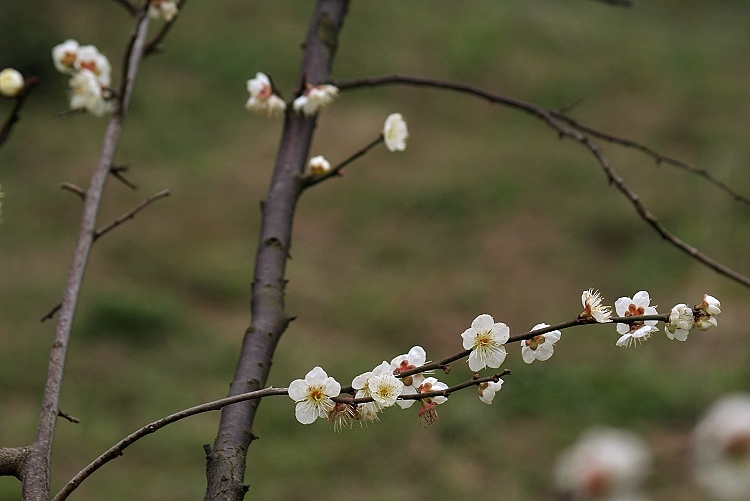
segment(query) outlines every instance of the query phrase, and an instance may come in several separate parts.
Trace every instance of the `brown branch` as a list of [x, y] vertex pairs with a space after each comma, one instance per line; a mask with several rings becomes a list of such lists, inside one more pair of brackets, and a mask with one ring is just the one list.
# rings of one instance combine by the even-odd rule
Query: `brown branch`
[[52, 319], [57, 312], [61, 309], [62, 305], [63, 304], [59, 303], [57, 305], [52, 308], [49, 312], [40, 319], [40, 322], [43, 323], [48, 320]]
[[621, 7], [632, 7], [634, 3], [633, 0], [595, 0], [597, 1], [608, 4]]
[[597, 144], [576, 129], [564, 125], [556, 116], [559, 112], [552, 111], [533, 104], [510, 97], [492, 93], [471, 85], [419, 77], [392, 75], [386, 76], [331, 82], [342, 90], [393, 84], [404, 84], [445, 89], [464, 93], [480, 97], [492, 103], [500, 104], [527, 112], [544, 121], [562, 137], [567, 137], [578, 142], [587, 148], [595, 157], [611, 183], [629, 200], [641, 218], [645, 221], [664, 239], [696, 260], [717, 272], [745, 286], [750, 288], [750, 279], [707, 256], [669, 232], [648, 209], [638, 196], [613, 169]]
[[18, 447], [16, 448], [0, 448], [0, 476], [12, 476], [22, 481], [24, 473], [26, 460], [30, 451], [30, 447]]
[[270, 388], [229, 397], [195, 406], [175, 413], [155, 421], [135, 431], [118, 442], [98, 457], [73, 477], [54, 497], [52, 501], [61, 501], [65, 499], [89, 476], [108, 462], [122, 455], [125, 449], [140, 439], [155, 432], [168, 425], [191, 416], [211, 411], [219, 410], [228, 405], [269, 396], [282, 395], [288, 395], [288, 388]]
[[34, 76], [25, 77], [24, 88], [20, 95], [14, 99], [14, 104], [8, 117], [0, 129], [0, 148], [9, 137], [13, 127], [21, 118], [20, 112], [28, 96], [33, 88], [39, 83], [39, 79]]
[[78, 238], [64, 291], [59, 315], [51, 350], [36, 439], [30, 450], [24, 469], [22, 495], [23, 500], [45, 500], [49, 498], [50, 457], [56, 422], [58, 414], [65, 360], [80, 289], [94, 237], [94, 230], [101, 199], [121, 133], [139, 64], [141, 60], [149, 22], [144, 10], [140, 10], [136, 16], [133, 30], [125, 52], [122, 76], [114, 110], [108, 122], [100, 155], [87, 190]]
[[148, 197], [139, 204], [107, 225], [95, 231], [93, 237], [94, 242], [103, 235], [128, 220], [134, 218], [136, 214], [154, 202], [162, 198], [169, 196], [171, 192], [170, 189], [166, 189], [149, 197]]
[[136, 185], [125, 178], [122, 174], [122, 172], [127, 172], [130, 168], [126, 165], [113, 166], [110, 169], [110, 174], [121, 182], [128, 187], [134, 191], [138, 189]]
[[161, 45], [162, 42], [171, 29], [174, 23], [180, 15], [183, 7], [187, 0], [181, 0], [178, 5], [178, 9], [176, 14], [169, 22], [165, 22], [159, 31], [146, 45], [144, 56], [148, 56], [154, 53], [161, 52], [163, 49]]
[[82, 421], [80, 419], [67, 413], [60, 409], [58, 411], [58, 416], [63, 418], [74, 424], [78, 424]]
[[85, 200], [86, 196], [86, 191], [78, 186], [68, 182], [62, 182], [60, 187], [64, 190], [69, 191], [79, 196], [81, 200]]
[[374, 147], [384, 141], [383, 135], [381, 134], [373, 141], [343, 161], [329, 172], [321, 176], [309, 175], [310, 174], [303, 176], [303, 188], [306, 189], [319, 183], [335, 176], [340, 176], [343, 169], [344, 168], [355, 160], [361, 157]]
[[126, 9], [132, 15], [136, 15], [136, 12], [137, 14], [139, 8], [138, 8], [137, 4], [130, 0], [115, 0], [115, 1]]

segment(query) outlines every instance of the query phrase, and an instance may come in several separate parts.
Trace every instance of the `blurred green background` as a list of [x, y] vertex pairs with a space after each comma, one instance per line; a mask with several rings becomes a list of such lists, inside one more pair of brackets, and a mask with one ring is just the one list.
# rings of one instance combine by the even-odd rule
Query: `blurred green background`
[[[637, 349], [618, 350], [612, 325], [565, 331], [552, 360], [525, 366], [514, 344], [504, 365], [514, 371], [491, 407], [480, 403], [472, 390], [453, 395], [434, 427], [422, 429], [414, 410], [385, 412], [380, 423], [335, 435], [324, 422], [305, 427], [295, 421], [290, 399], [268, 399], [259, 410], [246, 480], [255, 499], [551, 499], [553, 460], [588, 426], [603, 424], [626, 427], [645, 436], [657, 458], [647, 489], [653, 499], [702, 499], [690, 482], [688, 439], [693, 424], [707, 404], [726, 392], [750, 389], [750, 292], [704, 268], [665, 243], [637, 217], [629, 204], [607, 181], [589, 153], [528, 116], [469, 97], [433, 90], [392, 87], [347, 92], [321, 116], [311, 153], [338, 162], [375, 138], [389, 112], [402, 112], [412, 133], [406, 153], [393, 154], [380, 147], [348, 168], [343, 178], [325, 183], [303, 195], [296, 218], [287, 292], [289, 313], [299, 315], [279, 344], [270, 383], [285, 386], [318, 364], [343, 383], [419, 343], [433, 360], [460, 350], [460, 334], [479, 313], [489, 313], [519, 334], [539, 322], [557, 323], [579, 314], [581, 290], [599, 287], [609, 303], [645, 288], [664, 313], [677, 302], [698, 303], [704, 291], [719, 297], [724, 308], [717, 330], [693, 333], [684, 344], [659, 335]], [[313, 1], [189, 1], [160, 54], [143, 64], [117, 160], [130, 166], [137, 193], [110, 179], [100, 218], [102, 225], [165, 186], [174, 193], [98, 242], [92, 254], [69, 352], [61, 406], [83, 423], [59, 422], [53, 458], [53, 491], [119, 438], [162, 415], [226, 394], [249, 313], [248, 302], [261, 199], [265, 196], [282, 124], [247, 113], [245, 81], [261, 70], [269, 74], [288, 99], [292, 94]], [[740, 0], [639, 1], [629, 10], [585, 0], [470, 2], [352, 1], [332, 73], [337, 78], [403, 73], [462, 81], [557, 109], [577, 103], [572, 114], [590, 125], [649, 144], [660, 151], [704, 167], [745, 194], [750, 193], [750, 40], [750, 4]], [[67, 79], [52, 68], [50, 49], [67, 38], [97, 45], [112, 61], [116, 77], [132, 20], [116, 2], [3, 2], [0, 8], [0, 63], [41, 77], [9, 142], [0, 151], [0, 180], [4, 193], [0, 233], [0, 446], [21, 446], [33, 441], [54, 323], [38, 321], [60, 299], [80, 218], [81, 201], [58, 187], [63, 180], [85, 186], [97, 157], [106, 120], [89, 116], [57, 117], [67, 106]], [[602, 145], [613, 164], [659, 218], [681, 238], [741, 272], [750, 273], [750, 210], [701, 180], [621, 147]], [[139, 442], [84, 483], [71, 500], [201, 500], [205, 482], [203, 445], [214, 441], [218, 412], [183, 421]], [[0, 499], [18, 499], [21, 485], [13, 478], [0, 478]], [[470, 376], [461, 362], [443, 380], [454, 384]], [[11, 102], [2, 101], [0, 115], [6, 117]]]

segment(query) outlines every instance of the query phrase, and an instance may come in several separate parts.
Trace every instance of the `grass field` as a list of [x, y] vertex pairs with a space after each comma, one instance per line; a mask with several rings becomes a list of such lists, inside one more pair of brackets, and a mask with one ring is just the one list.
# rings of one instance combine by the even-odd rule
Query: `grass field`
[[[619, 350], [612, 325], [565, 331], [551, 361], [526, 366], [514, 344], [504, 365], [514, 371], [491, 407], [480, 403], [472, 391], [457, 393], [440, 410], [440, 422], [423, 430], [413, 411], [392, 410], [366, 429], [334, 434], [326, 424], [299, 425], [289, 398], [268, 399], [260, 406], [246, 479], [254, 499], [553, 499], [553, 460], [587, 427], [605, 424], [640, 432], [657, 457], [647, 488], [652, 500], [704, 499], [690, 482], [688, 434], [704, 408], [723, 393], [750, 389], [750, 291], [704, 268], [662, 240], [607, 181], [591, 154], [527, 114], [442, 91], [393, 87], [345, 92], [320, 118], [311, 153], [339, 162], [376, 137], [387, 114], [398, 111], [407, 119], [411, 135], [406, 153], [393, 154], [380, 147], [347, 168], [344, 178], [322, 184], [304, 195], [299, 205], [288, 272], [287, 309], [298, 317], [279, 343], [269, 383], [283, 387], [318, 364], [343, 383], [419, 343], [434, 360], [461, 350], [460, 334], [479, 313], [489, 313], [519, 334], [540, 322], [557, 323], [580, 314], [580, 291], [598, 287], [610, 303], [646, 288], [662, 313], [678, 302], [697, 303], [706, 291], [723, 301], [719, 327], [677, 343], [660, 333], [637, 349]], [[61, 405], [83, 423], [59, 422], [53, 459], [53, 491], [118, 439], [159, 416], [226, 394], [249, 315], [249, 293], [259, 221], [259, 203], [267, 190], [282, 124], [246, 112], [246, 80], [263, 70], [291, 97], [313, 1], [189, 1], [165, 44], [165, 51], [143, 65], [117, 157], [139, 188], [135, 193], [111, 179], [100, 216], [104, 224], [155, 192], [170, 186], [172, 194], [98, 242], [92, 254], [70, 347]], [[750, 86], [748, 82], [750, 3], [739, 1], [637, 1], [627, 10], [588, 0], [470, 2], [381, 0], [351, 3], [333, 70], [335, 79], [399, 73], [462, 81], [554, 109], [574, 106], [570, 114], [592, 126], [648, 144], [659, 151], [703, 167], [744, 194], [750, 194]], [[113, 62], [115, 76], [132, 21], [116, 2], [57, 2], [42, 0], [0, 5], [0, 67], [13, 66], [41, 77], [9, 142], [0, 149], [0, 183], [4, 192], [0, 235], [0, 446], [21, 446], [33, 442], [54, 322], [38, 321], [61, 297], [80, 217], [80, 200], [58, 188], [63, 180], [86, 187], [107, 121], [90, 116], [57, 117], [67, 106], [65, 77], [53, 71], [50, 48], [68, 38], [97, 45]], [[668, 228], [705, 253], [748, 275], [750, 210], [699, 178], [622, 147], [602, 144], [613, 165]], [[214, 442], [218, 413], [183, 421], [145, 439], [86, 481], [71, 500], [201, 500], [205, 484], [203, 444]], [[0, 500], [19, 499], [20, 483], [2, 476]], [[471, 376], [461, 362], [443, 380], [454, 384]], [[11, 103], [2, 101], [0, 116], [7, 115]]]

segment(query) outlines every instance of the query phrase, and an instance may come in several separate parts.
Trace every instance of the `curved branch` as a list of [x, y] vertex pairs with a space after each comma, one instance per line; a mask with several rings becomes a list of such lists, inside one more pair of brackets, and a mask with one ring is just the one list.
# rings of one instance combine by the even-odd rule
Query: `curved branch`
[[696, 248], [683, 241], [667, 230], [648, 209], [636, 192], [632, 190], [610, 165], [608, 160], [596, 143], [571, 126], [564, 125], [558, 117], [561, 112], [555, 112], [527, 102], [510, 97], [492, 93], [471, 85], [419, 77], [393, 75], [376, 77], [331, 82], [342, 90], [362, 87], [395, 84], [404, 84], [445, 89], [470, 94], [488, 101], [524, 111], [544, 121], [562, 137], [567, 137], [578, 142], [587, 148], [595, 157], [611, 183], [629, 200], [641, 218], [645, 221], [664, 239], [693, 258], [722, 275], [750, 288], [750, 279], [702, 253]]

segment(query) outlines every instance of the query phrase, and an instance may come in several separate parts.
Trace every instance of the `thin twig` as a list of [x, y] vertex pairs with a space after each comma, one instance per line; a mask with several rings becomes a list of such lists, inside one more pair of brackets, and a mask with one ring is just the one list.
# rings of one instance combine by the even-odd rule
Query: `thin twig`
[[171, 192], [170, 189], [166, 189], [149, 197], [148, 197], [135, 207], [119, 217], [107, 225], [99, 229], [94, 232], [94, 242], [103, 235], [128, 220], [134, 218], [135, 215], [152, 203], [162, 198], [169, 196]]
[[632, 7], [634, 3], [633, 0], [595, 0], [600, 2], [605, 3], [616, 6], [625, 7]]
[[110, 169], [110, 174], [114, 177], [135, 192], [138, 189], [136, 185], [127, 179], [122, 175], [123, 172], [127, 172], [129, 170], [129, 166], [125, 165], [120, 165], [116, 166], [112, 166]]
[[14, 124], [18, 122], [21, 119], [20, 112], [31, 90], [39, 83], [39, 79], [34, 76], [25, 77], [24, 88], [21, 94], [15, 98], [14, 105], [7, 119], [0, 129], [0, 148], [9, 137]]
[[393, 75], [340, 81], [332, 82], [342, 90], [363, 87], [369, 87], [392, 84], [404, 84], [446, 89], [461, 92], [480, 97], [490, 102], [500, 104], [527, 112], [544, 121], [562, 137], [571, 138], [586, 147], [595, 157], [608, 178], [631, 203], [641, 218], [645, 221], [663, 238], [699, 262], [721, 274], [745, 286], [750, 288], [750, 279], [702, 253], [668, 231], [648, 209], [638, 196], [613, 169], [608, 160], [596, 143], [576, 129], [564, 125], [556, 116], [559, 112], [552, 111], [533, 104], [510, 97], [492, 93], [471, 85], [419, 77]]
[[59, 408], [58, 412], [58, 416], [63, 418], [74, 424], [78, 424], [82, 421], [80, 419], [65, 412]]
[[61, 309], [62, 305], [62, 303], [58, 303], [57, 305], [52, 308], [49, 312], [40, 319], [40, 322], [44, 322], [53, 318], [56, 313]]
[[130, 0], [114, 0], [126, 9], [131, 15], [135, 15], [138, 11], [138, 7], [135, 3]]
[[183, 7], [187, 0], [183, 0], [179, 2], [177, 12], [170, 21], [164, 23], [159, 31], [146, 45], [144, 56], [148, 56], [154, 53], [162, 51], [161, 43], [168, 33], [179, 16]]
[[303, 176], [303, 188], [306, 189], [330, 178], [340, 176], [343, 169], [344, 168], [355, 160], [361, 157], [374, 147], [384, 141], [384, 136], [381, 134], [374, 140], [366, 146], [355, 153], [343, 161], [326, 174], [320, 176], [310, 175]]
[[61, 189], [69, 191], [79, 196], [81, 200], [85, 200], [86, 196], [85, 190], [74, 184], [67, 182], [61, 182]]

